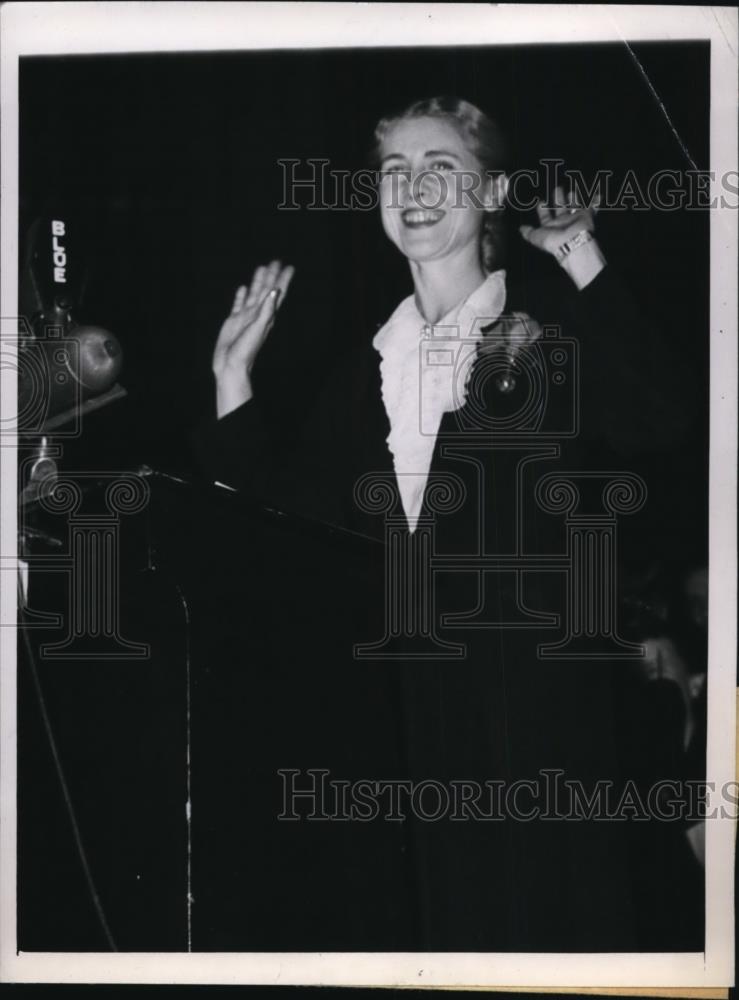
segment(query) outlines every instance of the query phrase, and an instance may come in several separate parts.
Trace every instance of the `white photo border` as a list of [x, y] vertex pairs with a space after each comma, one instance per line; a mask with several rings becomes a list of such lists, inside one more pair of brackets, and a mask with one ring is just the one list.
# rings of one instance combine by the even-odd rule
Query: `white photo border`
[[[7, 3], [0, 9], [2, 113], [2, 258], [0, 300], [4, 345], [14, 336], [17, 310], [18, 208], [18, 59], [23, 55], [253, 50], [307, 48], [495, 45], [540, 42], [555, 43], [705, 39], [711, 42], [710, 170], [715, 171], [714, 192], [720, 206], [720, 176], [737, 167], [737, 8], [672, 6], [296, 3]], [[642, 954], [158, 953], [16, 953], [16, 590], [13, 572], [16, 565], [16, 448], [0, 447], [1, 500], [0, 559], [0, 793], [0, 980], [6, 982], [441, 986], [612, 987], [722, 987], [733, 985], [734, 910], [733, 881], [735, 820], [720, 817], [706, 824], [706, 949], [704, 953]], [[707, 779], [718, 789], [735, 779], [737, 360], [737, 209], [723, 206], [711, 210], [710, 368], [711, 390], [709, 577], [710, 602]], [[7, 421], [16, 415], [16, 388], [13, 365], [1, 365], [0, 419]]]

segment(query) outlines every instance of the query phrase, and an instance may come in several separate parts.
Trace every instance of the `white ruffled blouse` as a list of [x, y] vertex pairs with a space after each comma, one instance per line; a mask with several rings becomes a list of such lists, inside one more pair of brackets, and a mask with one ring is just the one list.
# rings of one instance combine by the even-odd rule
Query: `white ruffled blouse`
[[373, 340], [373, 346], [381, 354], [382, 397], [391, 428], [387, 443], [393, 458], [399, 493], [410, 531], [414, 532], [419, 518], [439, 427], [444, 413], [462, 408], [466, 399], [467, 383], [482, 327], [497, 320], [503, 312], [506, 294], [504, 269], [490, 274], [482, 284], [435, 325], [428, 324], [418, 310], [413, 295], [403, 300]]

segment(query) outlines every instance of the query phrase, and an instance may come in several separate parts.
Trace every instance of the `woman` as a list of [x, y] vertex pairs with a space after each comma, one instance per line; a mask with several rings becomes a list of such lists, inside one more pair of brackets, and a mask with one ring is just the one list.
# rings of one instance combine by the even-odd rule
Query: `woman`
[[[463, 100], [437, 98], [416, 103], [398, 116], [380, 121], [376, 133], [381, 174], [380, 201], [384, 231], [409, 261], [414, 285], [414, 304], [422, 323], [439, 323], [484, 283], [489, 273], [496, 271], [496, 223], [505, 199], [505, 176], [502, 170], [504, 142], [496, 126], [478, 109]], [[212, 359], [217, 391], [217, 416], [221, 418], [252, 399], [251, 371], [295, 271], [277, 260], [257, 269], [250, 285], [237, 288], [231, 313], [222, 326]], [[532, 245], [554, 256], [579, 290], [591, 282], [604, 267], [604, 258], [595, 239], [582, 239], [594, 229], [593, 211], [567, 204], [560, 188], [556, 189], [554, 208], [538, 205], [539, 227], [521, 226], [521, 235]], [[464, 187], [471, 178], [475, 181], [474, 188]]]
[[[557, 189], [552, 207], [539, 204], [537, 226], [521, 226], [521, 237], [563, 270], [570, 292], [559, 315], [527, 285], [523, 301], [508, 287], [498, 252], [506, 187], [504, 143], [496, 125], [468, 101], [433, 97], [379, 122], [376, 132], [382, 222], [386, 234], [408, 261], [414, 289], [379, 330], [329, 376], [312, 413], [292, 435], [277, 431], [268, 403], [253, 395], [252, 368], [293, 278], [293, 268], [276, 261], [256, 270], [249, 285], [240, 287], [218, 337], [213, 358], [218, 416], [200, 435], [200, 452], [208, 477], [289, 510], [384, 539], [388, 524], [402, 523], [408, 539], [433, 525], [436, 554], [516, 553], [523, 515], [526, 530], [540, 547], [552, 531], [532, 504], [520, 514], [522, 467], [534, 473], [526, 488], [554, 468], [587, 469], [604, 458], [662, 446], [681, 427], [664, 416], [667, 403], [677, 412], [677, 386], [666, 386], [665, 347], [644, 324], [608, 266], [594, 235], [594, 210], [571, 202]], [[500, 782], [505, 790], [539, 776], [543, 769], [566, 771], [577, 782], [609, 780], [615, 773], [613, 721], [609, 712], [609, 676], [603, 665], [577, 661], [541, 662], [536, 643], [553, 635], [545, 629], [549, 573], [522, 591], [524, 573], [498, 572], [479, 576], [461, 571], [440, 574], [436, 611], [458, 616], [448, 638], [464, 641], [461, 660], [418, 654], [411, 641], [394, 654], [391, 697], [399, 699], [405, 738], [395, 766], [409, 780]], [[385, 935], [377, 928], [361, 943], [349, 937], [320, 945], [341, 950], [632, 950], [641, 944], [634, 937], [625, 846], [616, 826], [606, 823], [488, 822], [468, 811], [470, 822], [433, 824], [409, 815], [402, 850], [410, 870], [406, 917]], [[526, 355], [554, 317], [578, 336], [580, 381], [574, 392], [558, 392], [567, 379], [553, 379], [543, 398], [549, 411], [527, 428], [523, 452], [499, 431], [517, 410], [527, 373]], [[372, 483], [383, 483], [388, 500], [381, 512], [367, 500]], [[433, 496], [437, 483], [458, 496], [442, 513]], [[481, 425], [473, 426], [481, 404], [494, 423]], [[564, 588], [559, 581], [553, 600], [560, 613]], [[538, 432], [561, 427], [560, 442]], [[368, 668], [354, 661], [346, 671]]]

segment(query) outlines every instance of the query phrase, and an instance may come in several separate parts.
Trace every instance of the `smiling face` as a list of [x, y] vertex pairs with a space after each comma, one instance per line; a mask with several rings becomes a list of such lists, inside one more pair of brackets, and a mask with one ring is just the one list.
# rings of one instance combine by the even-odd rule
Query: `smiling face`
[[420, 262], [435, 260], [479, 249], [484, 215], [484, 204], [490, 205], [492, 182], [485, 178], [481, 165], [453, 124], [440, 118], [418, 117], [399, 121], [387, 130], [380, 147], [381, 175], [380, 199], [383, 227], [391, 240], [409, 260]]

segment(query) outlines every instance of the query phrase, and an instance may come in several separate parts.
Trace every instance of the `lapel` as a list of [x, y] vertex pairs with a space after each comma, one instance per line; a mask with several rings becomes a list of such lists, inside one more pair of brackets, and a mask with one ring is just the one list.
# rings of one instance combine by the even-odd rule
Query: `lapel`
[[[356, 368], [347, 382], [351, 387], [347, 408], [352, 414], [346, 425], [350, 431], [344, 449], [348, 474], [347, 491], [347, 521], [353, 529], [384, 538], [384, 515], [377, 513], [370, 513], [358, 506], [354, 496], [354, 487], [360, 478], [369, 474], [377, 475], [392, 497], [391, 510], [394, 515], [403, 513], [392, 455], [387, 444], [390, 426], [382, 395], [381, 356], [368, 338], [357, 355]], [[468, 397], [462, 408], [443, 414], [433, 454], [422, 511], [430, 514], [426, 501], [429, 486], [443, 474], [452, 475], [462, 480], [467, 499], [456, 518], [444, 514], [437, 518], [437, 526], [443, 531], [444, 525], [467, 520], [472, 527], [469, 504], [475, 502], [478, 479], [472, 466], [447, 454], [455, 444], [470, 437], [469, 428], [475, 426], [476, 417], [474, 409], [477, 404]], [[474, 379], [479, 359], [473, 365], [470, 380]]]
[[385, 514], [367, 511], [355, 498], [355, 485], [365, 476], [377, 477], [391, 496], [391, 513], [402, 511], [393, 462], [387, 443], [390, 427], [382, 396], [382, 383], [380, 371], [380, 355], [372, 345], [370, 335], [355, 354], [353, 371], [347, 381], [349, 392], [346, 409], [347, 419], [345, 430], [347, 437], [344, 449], [344, 459], [348, 475], [346, 487], [347, 503], [347, 521], [353, 529], [384, 539]]
[[[390, 427], [382, 396], [381, 356], [372, 343], [373, 337], [383, 324], [377, 323], [371, 335], [364, 338], [362, 345], [355, 355], [356, 366], [346, 383], [351, 387], [346, 409], [352, 414], [345, 429], [349, 432], [344, 448], [348, 475], [346, 520], [354, 529], [382, 538], [384, 534], [384, 515], [360, 509], [355, 500], [354, 487], [360, 477], [371, 473], [379, 476], [392, 497], [392, 513], [397, 514], [403, 512], [392, 456], [387, 444]], [[436, 441], [422, 511], [430, 514], [427, 504], [428, 486], [443, 473], [461, 478], [467, 499], [456, 515], [440, 515], [437, 520], [438, 529], [451, 537], [458, 535], [465, 521], [468, 535], [476, 520], [471, 514], [470, 504], [476, 504], [479, 478], [473, 465], [455, 458], [450, 453], [456, 444], [480, 434], [471, 428], [479, 427], [478, 409], [482, 406], [486, 413], [495, 413], [504, 399], [496, 390], [489, 379], [485, 383], [484, 398], [473, 399], [470, 393], [460, 410], [446, 412], [443, 416]], [[520, 293], [507, 291], [505, 311], [522, 308]], [[473, 364], [468, 385], [473, 383], [481, 361], [479, 355]], [[449, 530], [454, 521], [458, 526], [453, 530]]]
[[[347, 485], [350, 498], [347, 520], [354, 529], [383, 539], [386, 514], [369, 512], [361, 509], [354, 500], [354, 486], [361, 477], [370, 474], [378, 476], [391, 496], [391, 513], [396, 516], [403, 512], [392, 455], [387, 444], [390, 427], [382, 396], [382, 382], [380, 370], [381, 355], [369, 344], [361, 353], [359, 366], [355, 378], [351, 402], [353, 416], [351, 422], [352, 429], [347, 447], [349, 478]], [[475, 518], [470, 518], [468, 503], [474, 502], [477, 483], [474, 470], [470, 464], [446, 455], [446, 451], [454, 446], [455, 440], [461, 440], [469, 435], [460, 419], [470, 405], [467, 401], [460, 411], [444, 413], [435, 445], [422, 512], [430, 513], [426, 500], [429, 486], [442, 475], [450, 474], [462, 480], [468, 499], [456, 515], [436, 515], [437, 533], [441, 532], [450, 539], [459, 535], [459, 524], [467, 520], [469, 529], [473, 528]], [[457, 522], [457, 528], [450, 530], [453, 522]]]

